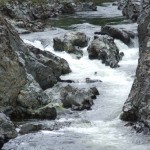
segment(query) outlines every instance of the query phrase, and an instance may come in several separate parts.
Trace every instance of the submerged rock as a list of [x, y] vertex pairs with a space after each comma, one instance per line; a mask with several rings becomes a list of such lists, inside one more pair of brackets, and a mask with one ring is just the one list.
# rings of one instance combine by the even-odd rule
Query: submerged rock
[[90, 46], [89, 46], [87, 50], [88, 50], [89, 58], [92, 59], [97, 59], [102, 60], [102, 64], [103, 63], [107, 66], [109, 66], [113, 68], [114, 68], [118, 67], [118, 63], [121, 58], [120, 53], [119, 55], [119, 50], [114, 42], [114, 39], [111, 37], [107, 35], [102, 35], [98, 36], [95, 36], [95, 38], [92, 42]]

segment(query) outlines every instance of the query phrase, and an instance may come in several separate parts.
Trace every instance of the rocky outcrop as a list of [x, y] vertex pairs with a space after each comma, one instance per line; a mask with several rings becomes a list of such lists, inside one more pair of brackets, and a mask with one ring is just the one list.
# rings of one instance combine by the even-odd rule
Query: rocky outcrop
[[23, 62], [21, 60], [18, 56], [14, 49], [14, 48], [10, 45], [14, 43], [10, 37], [11, 32], [8, 27], [6, 20], [4, 20], [1, 16], [0, 19], [0, 29], [1, 27], [0, 35], [1, 33], [0, 39], [1, 43], [0, 44], [0, 82], [0, 106], [3, 106], [11, 104], [13, 105], [14, 103], [14, 99], [16, 99], [18, 94], [19, 94], [21, 88], [25, 85], [26, 81], [26, 73]]
[[92, 42], [90, 46], [89, 46], [87, 50], [88, 50], [89, 58], [92, 59], [97, 59], [102, 60], [102, 64], [103, 63], [107, 66], [109, 66], [113, 68], [118, 67], [118, 63], [122, 56], [120, 55], [119, 50], [116, 45], [115, 46], [114, 40], [113, 38], [107, 35], [101, 35], [99, 36], [95, 36], [95, 38]]
[[78, 32], [68, 32], [68, 34], [67, 32], [61, 40], [61, 38], [57, 38], [57, 37], [53, 39], [54, 43], [54, 45], [53, 46], [55, 51], [66, 51], [68, 53], [72, 53], [77, 55], [77, 57], [81, 57], [83, 55], [83, 51], [82, 53], [81, 48], [83, 48], [87, 46], [88, 44], [89, 38], [84, 34], [86, 33]]
[[51, 87], [59, 81], [59, 77], [63, 74], [69, 73], [70, 69], [68, 64], [65, 60], [58, 57], [50, 53], [51, 52], [42, 51], [31, 46], [26, 46], [20, 38], [12, 26], [2, 17], [0, 17], [1, 38], [1, 42], [0, 49], [1, 47], [0, 55], [1, 59], [0, 64], [0, 96], [1, 101], [0, 104], [0, 111], [5, 113], [14, 119], [23, 118], [38, 118], [45, 119], [43, 118], [51, 119], [55, 119], [57, 115], [55, 108], [47, 106], [50, 101], [44, 90]]
[[107, 26], [103, 26], [101, 30], [101, 34], [106, 34], [116, 39], [118, 39], [125, 43], [125, 44], [130, 46], [132, 43], [131, 39], [134, 38], [134, 33], [133, 33], [130, 31], [128, 31], [120, 29], [110, 26], [106, 25]]
[[[11, 20], [11, 24], [12, 24], [16, 27], [17, 31], [22, 33], [33, 32], [43, 31], [46, 26], [46, 21], [42, 21], [45, 20], [47, 20], [49, 18], [53, 18], [59, 16], [63, 14], [72, 14], [76, 12], [77, 11], [91, 11], [96, 10], [96, 5], [93, 4], [95, 3], [90, 3], [84, 2], [86, 3], [76, 2], [75, 0], [67, 1], [58, 0], [46, 1], [47, 0], [43, 1], [23, 0], [24, 1], [17, 0], [13, 1], [9, 0], [11, 1], [2, 1], [2, 3], [0, 3], [0, 13], [2, 14]], [[21, 30], [19, 29], [25, 29], [25, 31]]]
[[8, 140], [16, 137], [17, 135], [17, 131], [15, 130], [15, 126], [14, 125], [6, 115], [2, 113], [0, 113], [0, 149], [1, 149], [4, 143], [8, 141]]
[[150, 23], [150, 9], [148, 10], [146, 6], [149, 4], [149, 1], [142, 1], [141, 6], [142, 7], [147, 9], [145, 10], [144, 8], [141, 12], [141, 15], [144, 17], [138, 19], [139, 21], [138, 31], [139, 33], [140, 56], [136, 73], [136, 77], [133, 84], [131, 91], [127, 100], [124, 105], [123, 110], [121, 117], [122, 120], [134, 122], [134, 127], [137, 131], [138, 132], [144, 132], [145, 134], [149, 134], [150, 132], [150, 89], [150, 76], [149, 78], [150, 67], [149, 62], [150, 64], [150, 27], [149, 29]]

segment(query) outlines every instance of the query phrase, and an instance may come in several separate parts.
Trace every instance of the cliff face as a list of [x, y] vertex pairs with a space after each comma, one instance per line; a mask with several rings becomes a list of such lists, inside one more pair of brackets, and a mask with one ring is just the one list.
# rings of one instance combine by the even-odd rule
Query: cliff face
[[[133, 84], [128, 98], [123, 107], [123, 112], [121, 116], [121, 119], [125, 121], [131, 121], [135, 122], [134, 124], [134, 128], [139, 132], [149, 133], [150, 131], [150, 1], [148, 0], [143, 0], [138, 4], [141, 9], [137, 19], [138, 20], [139, 46], [139, 53], [140, 57], [138, 62], [138, 66], [136, 72], [136, 77]], [[127, 0], [129, 5], [129, 1], [132, 2], [134, 1]]]

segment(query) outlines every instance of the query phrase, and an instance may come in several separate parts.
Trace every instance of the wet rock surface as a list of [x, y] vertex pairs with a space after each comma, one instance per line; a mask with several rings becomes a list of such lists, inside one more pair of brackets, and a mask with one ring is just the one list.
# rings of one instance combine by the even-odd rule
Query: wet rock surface
[[107, 35], [101, 35], [99, 36], [95, 36], [95, 38], [90, 45], [87, 50], [88, 50], [89, 58], [92, 59], [97, 59], [102, 60], [102, 64], [103, 63], [107, 66], [109, 66], [113, 68], [114, 68], [118, 67], [118, 63], [121, 58], [121, 55], [119, 54], [119, 50], [116, 45], [115, 46], [114, 40], [113, 38]]

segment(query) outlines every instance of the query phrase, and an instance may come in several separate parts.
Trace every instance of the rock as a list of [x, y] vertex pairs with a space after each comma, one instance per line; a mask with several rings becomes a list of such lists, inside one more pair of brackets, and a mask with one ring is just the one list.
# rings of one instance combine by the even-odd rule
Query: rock
[[130, 47], [131, 43], [131, 38], [134, 38], [134, 33], [133, 33], [130, 31], [123, 30], [110, 26], [104, 26], [103, 28], [102, 26], [101, 33], [106, 34], [116, 39], [119, 39], [120, 40], [127, 45], [129, 45]]
[[69, 2], [67, 2], [63, 4], [60, 10], [61, 10], [62, 14], [74, 14], [75, 13], [74, 4]]
[[61, 100], [63, 104], [64, 107], [67, 108], [71, 107], [74, 110], [82, 110], [87, 109], [87, 110], [91, 109], [92, 104], [93, 106], [93, 101], [91, 97], [94, 95], [96, 96], [99, 93], [95, 92], [94, 93], [94, 88], [93, 90], [91, 89], [87, 90], [83, 89], [78, 89], [73, 87], [69, 85], [65, 87], [61, 90]]
[[50, 104], [48, 105], [47, 105], [38, 109], [33, 112], [31, 117], [33, 118], [44, 119], [51, 119], [49, 120], [53, 119], [52, 120], [56, 119], [57, 115], [57, 113], [55, 107], [54, 107]]
[[16, 98], [20, 91], [23, 86], [25, 85], [26, 81], [26, 73], [23, 64], [11, 44], [12, 43], [12, 39], [10, 35], [10, 32], [9, 27], [7, 24], [6, 20], [4, 20], [1, 16], [0, 19], [0, 28], [1, 30], [0, 35], [1, 33], [0, 39], [1, 43], [0, 44], [0, 82], [0, 106], [5, 106], [10, 105], [8, 104], [14, 105]]
[[54, 41], [54, 45], [53, 46], [55, 51], [65, 51], [69, 53], [73, 53], [74, 54], [79, 55], [80, 58], [83, 54], [83, 51], [82, 53], [81, 48], [83, 48], [87, 46], [88, 44], [89, 39], [88, 38], [84, 33], [80, 32], [69, 32], [65, 34], [63, 38], [63, 39], [58, 38], [54, 38], [53, 41]]
[[124, 3], [123, 12], [122, 10], [123, 14], [124, 15], [128, 18], [134, 21], [138, 21], [137, 20], [140, 14], [141, 10], [141, 0], [128, 0]]
[[127, 2], [127, 0], [118, 0], [118, 9], [121, 10], [122, 10]]
[[66, 60], [62, 59], [47, 51], [42, 51], [39, 49], [32, 46], [28, 46], [28, 47], [30, 51], [29, 53], [30, 53], [28, 58], [26, 58], [26, 64], [28, 72], [31, 74], [44, 90], [53, 86], [58, 82], [59, 78], [62, 74], [66, 74], [71, 72], [70, 68]]
[[85, 80], [86, 83], [92, 83], [99, 82], [103, 82], [100, 80], [87, 78]]
[[102, 60], [102, 64], [103, 63], [107, 66], [109, 66], [113, 68], [114, 68], [118, 67], [118, 63], [120, 59], [119, 50], [116, 45], [115, 46], [114, 39], [112, 37], [105, 35], [99, 35], [101, 36], [96, 36], [94, 40], [93, 40], [91, 44], [88, 48], [87, 51], [88, 49], [89, 58], [92, 59], [97, 59]]
[[140, 16], [139, 21], [138, 32], [139, 36], [139, 40], [140, 48], [139, 46], [140, 53], [140, 57], [138, 62], [138, 66], [136, 72], [136, 76], [129, 95], [123, 107], [123, 112], [121, 116], [120, 116], [122, 120], [127, 121], [133, 121], [134, 123], [133, 128], [138, 132], [142, 132], [145, 134], [149, 134], [150, 128], [150, 80], [149, 76], [150, 68], [149, 64], [150, 62], [150, 27], [149, 29], [150, 21], [150, 7], [142, 7], [149, 5], [149, 1], [145, 0], [141, 2], [141, 8], [143, 8], [142, 12], [141, 10], [142, 19]]
[[76, 12], [89, 11], [97, 11], [97, 6], [92, 2], [82, 2], [84, 3], [80, 2], [77, 2], [74, 8]]
[[34, 122], [26, 123], [22, 125], [19, 126], [20, 130], [19, 133], [23, 135], [24, 134], [32, 133], [34, 132], [38, 132], [40, 130], [50, 130], [48, 131], [58, 130], [64, 127], [66, 127], [70, 126], [71, 123], [70, 122], [66, 122], [50, 121], [36, 121]]
[[93, 95], [100, 95], [100, 94], [96, 87], [93, 87], [89, 89], [91, 90]]
[[15, 130], [15, 126], [14, 125], [6, 115], [2, 113], [0, 113], [0, 148], [2, 148], [3, 144], [9, 140], [13, 138], [17, 137], [17, 131]]
[[0, 65], [0, 111], [5, 113], [15, 120], [19, 119], [30, 118], [36, 118], [45, 119], [43, 118], [51, 119], [55, 119], [57, 115], [55, 108], [47, 106], [50, 102], [49, 98], [43, 90], [51, 87], [59, 81], [59, 77], [63, 74], [69, 73], [71, 71], [68, 64], [65, 60], [60, 58], [49, 52], [38, 49], [32, 46], [28, 46], [24, 44], [17, 33], [11, 25], [4, 19], [0, 16], [1, 42], [0, 48], [1, 46], [0, 57], [1, 58]]

